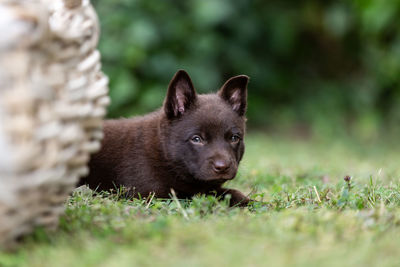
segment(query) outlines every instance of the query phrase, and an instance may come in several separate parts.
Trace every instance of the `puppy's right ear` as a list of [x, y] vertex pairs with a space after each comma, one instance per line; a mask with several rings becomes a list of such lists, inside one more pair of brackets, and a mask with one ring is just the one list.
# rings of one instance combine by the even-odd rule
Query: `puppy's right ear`
[[170, 82], [166, 98], [164, 102], [164, 111], [169, 119], [178, 117], [183, 115], [190, 107], [195, 101], [197, 96], [191, 80], [188, 74], [183, 70], [179, 70], [174, 76]]
[[230, 104], [233, 110], [238, 113], [239, 116], [244, 116], [246, 111], [247, 101], [247, 86], [249, 79], [249, 77], [245, 75], [240, 75], [231, 78], [227, 81], [225, 83], [219, 91], [218, 95], [223, 98], [226, 102]]

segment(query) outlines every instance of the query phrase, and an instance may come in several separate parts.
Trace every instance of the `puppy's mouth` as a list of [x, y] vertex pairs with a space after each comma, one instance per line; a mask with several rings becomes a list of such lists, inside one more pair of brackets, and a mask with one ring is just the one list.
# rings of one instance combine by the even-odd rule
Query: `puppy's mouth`
[[226, 181], [231, 180], [235, 178], [235, 175], [232, 175], [228, 176], [218, 176], [213, 179], [217, 180]]
[[218, 175], [215, 174], [208, 176], [206, 180], [212, 182], [219, 183], [223, 183], [230, 180], [234, 179], [236, 175], [236, 172], [232, 173], [230, 173]]
[[222, 184], [226, 182], [235, 178], [237, 173], [237, 169], [233, 167], [230, 171], [223, 173], [215, 173], [214, 171], [210, 170], [208, 168], [200, 172], [194, 173], [192, 173], [192, 177], [196, 180], [205, 182], [211, 184]]

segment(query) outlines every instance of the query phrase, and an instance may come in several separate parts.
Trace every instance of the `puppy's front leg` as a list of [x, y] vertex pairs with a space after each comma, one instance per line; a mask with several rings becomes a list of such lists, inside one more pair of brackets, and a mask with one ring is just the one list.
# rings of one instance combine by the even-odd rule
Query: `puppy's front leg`
[[221, 188], [220, 188], [216, 190], [218, 196], [224, 197], [226, 195], [231, 195], [230, 201], [230, 205], [231, 207], [233, 206], [244, 207], [248, 206], [248, 205], [251, 200], [249, 198], [239, 191], [235, 189]]

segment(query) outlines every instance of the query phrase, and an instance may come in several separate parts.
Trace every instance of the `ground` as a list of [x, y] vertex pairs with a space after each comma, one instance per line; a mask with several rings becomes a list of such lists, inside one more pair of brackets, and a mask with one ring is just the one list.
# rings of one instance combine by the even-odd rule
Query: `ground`
[[0, 252], [0, 266], [214, 266], [400, 266], [400, 146], [383, 141], [362, 143], [354, 140], [304, 140], [288, 137], [274, 137], [253, 133], [246, 138], [247, 148], [238, 176], [228, 185], [249, 194], [258, 201], [246, 208], [228, 208], [226, 199], [219, 201], [212, 197], [198, 196], [193, 201], [152, 199], [146, 200], [127, 200], [116, 195], [93, 195], [91, 191], [82, 189], [76, 191], [66, 204], [66, 213], [60, 220], [59, 230], [49, 232], [41, 229], [24, 239], [17, 250], [10, 252]]

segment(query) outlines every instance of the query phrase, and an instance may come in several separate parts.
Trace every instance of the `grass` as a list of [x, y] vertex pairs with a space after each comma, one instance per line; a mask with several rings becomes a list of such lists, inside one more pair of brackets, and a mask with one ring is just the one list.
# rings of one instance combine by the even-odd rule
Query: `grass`
[[[224, 266], [399, 266], [400, 230], [400, 151], [398, 146], [384, 142], [363, 144], [347, 140], [333, 141], [304, 141], [287, 138], [277, 138], [254, 134], [247, 138], [247, 150], [237, 178], [228, 185], [251, 194], [256, 199], [265, 203], [256, 202], [244, 209], [229, 208], [226, 200], [219, 201], [213, 197], [199, 196], [190, 201], [172, 199], [126, 200], [115, 194], [93, 195], [90, 190], [78, 189], [66, 203], [66, 213], [60, 220], [60, 228], [54, 232], [38, 229], [25, 239], [17, 250], [12, 252], [0, 252], [0, 266]], [[350, 181], [343, 181], [346, 174], [352, 177]]]

